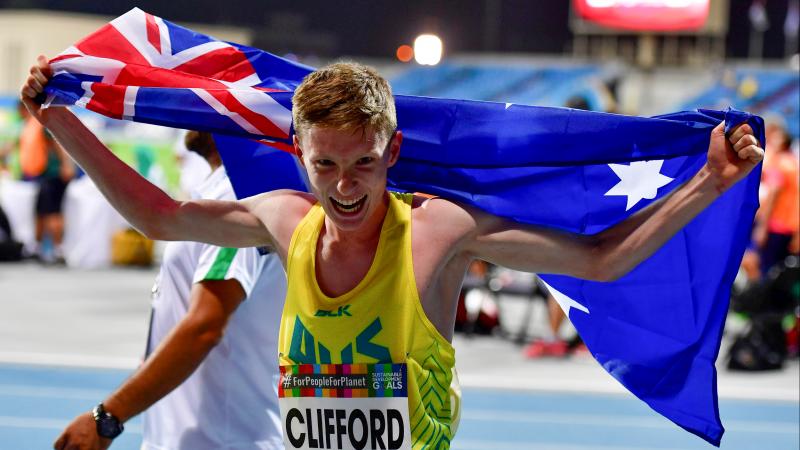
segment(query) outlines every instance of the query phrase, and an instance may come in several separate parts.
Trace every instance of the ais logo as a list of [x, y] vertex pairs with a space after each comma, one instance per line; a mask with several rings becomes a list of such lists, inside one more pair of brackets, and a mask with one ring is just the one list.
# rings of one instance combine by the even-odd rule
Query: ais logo
[[352, 316], [348, 310], [351, 305], [347, 305], [341, 306], [336, 310], [325, 310], [319, 309], [315, 314], [316, 317], [333, 317]]

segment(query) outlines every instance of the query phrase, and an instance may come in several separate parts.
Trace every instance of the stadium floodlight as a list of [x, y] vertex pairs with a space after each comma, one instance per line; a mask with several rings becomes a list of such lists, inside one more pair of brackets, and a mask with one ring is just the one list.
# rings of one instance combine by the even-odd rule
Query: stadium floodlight
[[442, 41], [438, 36], [431, 34], [422, 34], [417, 37], [414, 42], [414, 57], [417, 63], [421, 65], [435, 65], [439, 63], [441, 59], [443, 50], [443, 45]]

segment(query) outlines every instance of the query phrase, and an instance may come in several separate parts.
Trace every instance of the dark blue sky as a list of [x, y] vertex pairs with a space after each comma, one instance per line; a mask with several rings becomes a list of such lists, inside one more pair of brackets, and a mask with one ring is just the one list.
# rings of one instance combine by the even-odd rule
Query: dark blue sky
[[[444, 38], [449, 52], [479, 51], [559, 53], [570, 47], [572, 37], [568, 28], [569, 0], [311, 0], [140, 0], [135, 2], [118, 0], [0, 0], [0, 8], [34, 8], [86, 12], [115, 16], [122, 14], [134, 5], [172, 21], [186, 21], [248, 26], [256, 30], [256, 46], [268, 47], [275, 52], [291, 51], [374, 56], [391, 56], [398, 45], [409, 42], [420, 32], [435, 31]], [[729, 56], [744, 58], [747, 54], [748, 28], [747, 9], [752, 0], [731, 0], [730, 32], [727, 47]], [[783, 55], [783, 21], [789, 0], [766, 0], [772, 25], [765, 36], [765, 57], [779, 57]], [[491, 4], [500, 6], [492, 12]]]

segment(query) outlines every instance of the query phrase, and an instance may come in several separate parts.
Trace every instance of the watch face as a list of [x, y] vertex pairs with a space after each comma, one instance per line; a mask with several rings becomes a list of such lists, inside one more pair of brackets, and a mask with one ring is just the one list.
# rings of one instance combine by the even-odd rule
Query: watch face
[[97, 427], [97, 431], [99, 436], [112, 439], [118, 436], [123, 430], [123, 428], [116, 418], [107, 416], [105, 417], [101, 417], [96, 420]]

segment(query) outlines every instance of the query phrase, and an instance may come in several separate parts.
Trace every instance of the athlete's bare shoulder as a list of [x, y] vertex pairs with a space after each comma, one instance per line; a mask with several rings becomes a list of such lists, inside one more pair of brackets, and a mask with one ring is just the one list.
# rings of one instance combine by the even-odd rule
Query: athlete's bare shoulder
[[416, 229], [415, 233], [419, 232], [421, 237], [427, 240], [432, 239], [439, 241], [447, 241], [449, 246], [460, 240], [474, 231], [476, 223], [473, 210], [457, 203], [438, 197], [427, 197], [419, 195], [415, 195], [412, 205], [412, 215], [413, 225]]
[[269, 231], [277, 248], [276, 249], [283, 259], [286, 254], [295, 228], [317, 201], [315, 197], [309, 193], [285, 189], [272, 191], [256, 195], [242, 200], [247, 207], [264, 225]]

